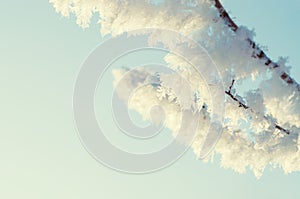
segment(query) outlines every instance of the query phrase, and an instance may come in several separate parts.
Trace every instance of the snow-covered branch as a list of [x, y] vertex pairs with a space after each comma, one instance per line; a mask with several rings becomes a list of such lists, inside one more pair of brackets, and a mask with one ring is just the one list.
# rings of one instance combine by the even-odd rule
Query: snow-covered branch
[[[287, 72], [280, 70], [277, 69], [281, 67], [277, 64], [278, 63], [273, 62], [266, 54], [254, 41], [249, 38], [246, 39], [253, 50], [251, 57], [261, 60], [264, 62], [265, 66], [272, 70], [278, 70], [278, 74], [282, 80], [288, 84], [289, 85], [295, 87], [295, 88], [299, 93], [300, 91], [300, 86]], [[239, 28], [239, 27], [232, 19], [219, 0], [211, 0], [214, 4], [219, 13], [220, 18], [223, 19], [224, 22], [232, 31], [237, 32]]]
[[[122, 1], [114, 0], [50, 0], [56, 10], [64, 16], [76, 15], [78, 25], [85, 28], [89, 26], [91, 17], [95, 13], [99, 13], [99, 23], [101, 27], [101, 34], [115, 36], [142, 28], [152, 28], [173, 30], [198, 42], [203, 46], [217, 66], [224, 86], [227, 90], [220, 92], [227, 96], [226, 105], [225, 124], [221, 124], [224, 130], [214, 152], [221, 155], [221, 167], [230, 168], [240, 173], [245, 172], [248, 167], [259, 177], [267, 165], [281, 168], [287, 173], [300, 170], [300, 140], [299, 136], [300, 128], [300, 86], [290, 75], [284, 60], [272, 61], [254, 40], [254, 32], [243, 26], [238, 26], [230, 17], [219, 0], [182, 0], [178, 1], [164, 0], [159, 3], [155, 3], [151, 0], [126, 0]], [[132, 94], [132, 102], [129, 106], [140, 113], [144, 118], [148, 119], [148, 107], [154, 104], [160, 104], [166, 111], [166, 121], [164, 125], [174, 133], [178, 132], [182, 107], [190, 109], [201, 114], [200, 126], [195, 141], [191, 147], [198, 156], [206, 132], [210, 125], [212, 103], [210, 103], [211, 99], [218, 99], [219, 95], [212, 97], [211, 93], [215, 94], [213, 86], [211, 91], [204, 86], [205, 82], [193, 67], [170, 53], [164, 57], [166, 64], [186, 79], [196, 97], [183, 94], [179, 96], [174, 95], [174, 91], [183, 89], [180, 83], [175, 81], [173, 76], [167, 75], [160, 76], [161, 84], [155, 87], [151, 86], [145, 87]], [[123, 85], [124, 90], [128, 90], [131, 84], [152, 75], [146, 71], [141, 70], [129, 79], [127, 83]], [[240, 85], [249, 80], [257, 80], [256, 87], [248, 86], [243, 96], [236, 94], [234, 85]], [[186, 49], [189, 55], [190, 60], [198, 60], [203, 73], [209, 71], [206, 63], [202, 63], [200, 54], [190, 49]], [[150, 42], [159, 42], [176, 47], [169, 35], [161, 35], [150, 38]], [[118, 81], [126, 71], [121, 69], [114, 72], [115, 81]], [[213, 77], [215, 76], [207, 73], [207, 76]]]
[[[225, 91], [226, 95], [228, 95], [232, 100], [236, 101], [239, 105], [239, 107], [241, 107], [245, 109], [250, 111], [255, 114], [259, 114], [255, 112], [252, 108], [248, 106], [243, 102], [240, 100], [242, 97], [236, 95], [238, 94], [233, 94], [232, 91], [235, 81], [233, 78], [232, 83], [227, 91]], [[290, 131], [285, 129], [286, 128], [281, 127], [280, 125], [275, 123], [276, 124], [272, 124], [274, 127], [282, 132], [284, 132], [284, 133], [289, 135], [290, 133]], [[264, 119], [268, 121], [268, 117], [266, 116], [264, 116]]]

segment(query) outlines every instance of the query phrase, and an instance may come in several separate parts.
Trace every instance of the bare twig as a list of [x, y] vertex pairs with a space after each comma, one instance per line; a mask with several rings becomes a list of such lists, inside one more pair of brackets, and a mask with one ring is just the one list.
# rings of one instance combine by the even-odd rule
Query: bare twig
[[232, 88], [234, 84], [235, 80], [232, 80], [232, 82], [231, 86], [230, 86], [228, 91], [225, 91], [226, 94], [230, 96], [233, 100], [239, 103], [239, 107], [243, 107], [244, 109], [248, 109], [249, 107], [240, 101], [237, 97], [233, 95], [231, 91], [232, 91]]

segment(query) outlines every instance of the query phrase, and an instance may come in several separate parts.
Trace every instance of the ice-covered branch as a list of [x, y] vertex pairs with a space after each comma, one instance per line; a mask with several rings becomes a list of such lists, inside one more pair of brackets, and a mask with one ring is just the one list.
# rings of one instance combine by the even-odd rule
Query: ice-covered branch
[[[184, 0], [178, 1], [164, 0], [159, 3], [149, 0], [126, 0], [122, 1], [114, 0], [50, 0], [56, 10], [64, 16], [72, 14], [76, 16], [78, 25], [85, 28], [89, 26], [92, 15], [97, 12], [100, 16], [98, 22], [101, 26], [101, 34], [115, 36], [134, 30], [144, 28], [152, 28], [172, 30], [193, 39], [203, 46], [217, 66], [220, 75], [225, 88], [230, 89], [219, 92], [227, 96], [224, 130], [214, 152], [221, 155], [221, 167], [230, 168], [241, 173], [249, 168], [259, 177], [267, 165], [281, 168], [287, 173], [300, 170], [300, 140], [299, 136], [300, 128], [300, 86], [290, 75], [285, 63], [272, 61], [254, 40], [254, 33], [245, 27], [235, 24], [219, 0]], [[170, 53], [164, 59], [167, 65], [185, 78], [190, 85], [195, 95], [195, 101], [193, 96], [187, 96], [183, 91], [181, 97], [174, 95], [174, 90], [185, 91], [180, 82], [174, 83], [174, 77], [165, 75], [161, 80], [162, 84], [156, 87], [149, 86], [139, 90], [133, 94], [133, 103], [129, 104], [130, 108], [137, 110], [141, 115], [147, 119], [148, 107], [154, 104], [159, 104], [165, 107], [167, 119], [164, 125], [175, 134], [179, 128], [181, 107], [194, 109], [201, 112], [201, 126], [198, 130], [196, 139], [191, 147], [198, 156], [201, 148], [201, 144], [209, 127], [211, 116], [211, 99], [218, 99], [219, 96], [213, 96], [205, 86], [205, 82], [193, 67]], [[206, 73], [208, 68], [206, 64], [201, 62], [201, 56], [191, 49], [187, 49], [189, 60], [195, 60], [199, 59], [200, 73]], [[150, 38], [150, 42], [169, 42], [169, 46], [176, 46], [169, 35], [160, 35]], [[152, 75], [143, 70], [128, 80], [128, 85], [124, 84], [124, 89], [130, 88], [131, 83], [141, 80], [140, 76], [144, 77]], [[246, 85], [245, 96], [235, 93], [234, 85]], [[120, 79], [125, 71], [117, 70], [114, 74], [116, 80]], [[257, 88], [247, 85], [249, 79], [256, 80]]]
[[[258, 59], [263, 61], [265, 66], [272, 70], [278, 70], [278, 74], [283, 81], [292, 86], [299, 92], [300, 92], [300, 85], [286, 72], [278, 69], [281, 67], [276, 63], [271, 60], [265, 53], [254, 41], [249, 38], [245, 39], [247, 40], [250, 46], [253, 50], [251, 57]], [[211, 0], [214, 4], [219, 13], [220, 18], [224, 20], [224, 22], [232, 31], [237, 32], [239, 28], [239, 27], [232, 19], [219, 0]]]
[[[234, 85], [235, 81], [233, 78], [232, 83], [229, 88], [229, 90], [225, 91], [226, 95], [228, 95], [232, 100], [236, 101], [239, 105], [239, 107], [241, 107], [247, 110], [249, 109], [252, 113], [257, 114], [252, 108], [248, 106], [240, 100], [242, 97], [235, 95], [232, 93], [232, 89]], [[282, 132], [283, 132], [289, 135], [290, 133], [290, 131], [275, 123], [276, 124], [272, 124], [274, 127]], [[264, 119], [268, 121], [268, 117], [266, 116], [264, 116]]]

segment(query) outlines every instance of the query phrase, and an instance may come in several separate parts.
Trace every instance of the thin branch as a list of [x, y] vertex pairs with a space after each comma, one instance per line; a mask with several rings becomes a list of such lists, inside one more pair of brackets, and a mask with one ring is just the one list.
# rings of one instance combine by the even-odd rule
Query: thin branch
[[[281, 67], [278, 64], [273, 61], [267, 56], [263, 50], [261, 50], [257, 44], [249, 38], [247, 40], [249, 44], [253, 50], [253, 52], [251, 56], [252, 57], [256, 59], [262, 60], [266, 66], [270, 69], [274, 69], [277, 70]], [[214, 4], [219, 13], [220, 18], [224, 20], [224, 22], [232, 31], [237, 32], [239, 28], [237, 24], [232, 20], [228, 13], [220, 2], [219, 0], [211, 0]], [[300, 85], [286, 72], [282, 71], [281, 70], [279, 74], [281, 79], [289, 85], [294, 86], [296, 90], [300, 92]]]
[[228, 91], [225, 91], [226, 94], [230, 96], [233, 100], [239, 103], [239, 107], [243, 107], [245, 109], [249, 109], [249, 107], [243, 103], [236, 97], [233, 95], [231, 91], [232, 91], [232, 88], [234, 84], [235, 80], [232, 80], [232, 84], [230, 86]]
[[[241, 101], [240, 101], [238, 97], [234, 96], [233, 92], [232, 94], [232, 89], [234, 85], [235, 81], [234, 79], [233, 79], [228, 91], [225, 91], [225, 92], [230, 98], [239, 103], [239, 107], [241, 107], [245, 109], [246, 110], [248, 109], [253, 113], [257, 114], [256, 111], [255, 111], [251, 108]], [[276, 124], [273, 124], [275, 128], [282, 132], [283, 132], [288, 135], [290, 134], [290, 131], [275, 123]], [[264, 120], [265, 118], [268, 122], [269, 120], [267, 116], [266, 116], [264, 116]]]

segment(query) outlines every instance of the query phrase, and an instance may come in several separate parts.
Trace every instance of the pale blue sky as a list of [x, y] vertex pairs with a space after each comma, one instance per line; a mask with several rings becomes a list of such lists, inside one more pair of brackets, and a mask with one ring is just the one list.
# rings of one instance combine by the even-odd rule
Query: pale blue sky
[[[300, 172], [286, 175], [279, 169], [271, 171], [267, 170], [260, 180], [255, 179], [252, 173], [240, 174], [219, 167], [218, 162], [211, 164], [206, 164], [196, 160], [192, 152], [188, 152], [184, 157], [167, 169], [156, 173], [145, 175], [131, 175], [115, 172], [103, 166], [96, 161], [84, 150], [77, 136], [74, 125], [71, 100], [75, 78], [82, 62], [86, 57], [102, 40], [99, 33], [99, 27], [94, 23], [89, 29], [83, 30], [76, 25], [73, 16], [69, 19], [60, 17], [47, 1], [20, 1], [13, 0], [3, 2], [0, 9], [1, 33], [0, 42], [1, 60], [0, 71], [1, 109], [0, 113], [1, 125], [0, 155], [2, 159], [0, 166], [0, 198], [70, 198], [74, 199], [85, 198], [120, 198], [137, 199], [172, 198], [176, 199], [187, 198], [191, 199], [208, 198], [216, 199], [255, 198], [299, 198]], [[290, 62], [293, 67], [293, 76], [300, 82], [299, 58], [300, 27], [297, 23], [300, 4], [299, 0], [281, 1], [267, 0], [263, 1], [255, 0], [226, 0], [224, 4], [231, 11], [237, 22], [255, 28], [257, 33], [256, 41], [269, 47], [269, 55], [275, 59], [279, 56], [290, 56]]]

